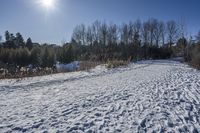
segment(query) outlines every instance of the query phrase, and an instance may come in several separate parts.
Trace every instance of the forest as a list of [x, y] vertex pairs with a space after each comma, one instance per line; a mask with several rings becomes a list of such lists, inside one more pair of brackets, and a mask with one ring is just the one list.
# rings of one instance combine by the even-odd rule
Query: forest
[[184, 23], [173, 21], [173, 20], [165, 22], [152, 18], [142, 23], [140, 20], [132, 21], [120, 25], [98, 21], [98, 20], [89, 25], [80, 24], [75, 27], [71, 37], [71, 41], [63, 44], [62, 46], [54, 44], [41, 44], [33, 42], [31, 38], [24, 40], [23, 36], [19, 33], [14, 34], [6, 31], [4, 37], [0, 36], [0, 66], [2, 69], [7, 69], [8, 73], [15, 74], [23, 67], [28, 67], [35, 68], [37, 71], [49, 68], [55, 71], [55, 64], [58, 63], [66, 64], [75, 61], [105, 62], [118, 60], [119, 61], [134, 61], [154, 59], [166, 59], [176, 57], [184, 57], [184, 61], [199, 69], [200, 67], [200, 31], [196, 36], [192, 37], [193, 36], [188, 37]]

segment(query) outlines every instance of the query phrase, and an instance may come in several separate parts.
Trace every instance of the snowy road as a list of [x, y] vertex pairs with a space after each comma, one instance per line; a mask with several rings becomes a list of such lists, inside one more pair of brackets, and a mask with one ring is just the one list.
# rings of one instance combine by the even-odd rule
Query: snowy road
[[126, 68], [121, 68], [110, 70], [106, 70], [102, 65], [88, 72], [77, 72], [65, 74], [58, 74], [50, 76], [37, 77], [20, 80], [0, 80], [0, 133], [8, 132], [41, 132], [45, 133], [68, 132], [86, 132], [91, 133], [95, 132], [110, 133], [124, 132], [128, 133], [159, 132], [189, 132], [196, 133], [200, 132], [200, 72], [185, 65], [177, 62], [163, 60], [159, 61], [145, 61], [130, 65]]

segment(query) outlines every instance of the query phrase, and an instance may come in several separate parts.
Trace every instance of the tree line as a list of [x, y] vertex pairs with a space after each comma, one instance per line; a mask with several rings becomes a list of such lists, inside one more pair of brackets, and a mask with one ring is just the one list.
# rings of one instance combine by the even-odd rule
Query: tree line
[[148, 59], [154, 59], [167, 58], [171, 57], [172, 53], [172, 45], [176, 43], [180, 38], [185, 39], [185, 34], [184, 25], [173, 20], [166, 22], [161, 21], [153, 18], [149, 19], [149, 20], [142, 22], [138, 20], [134, 22], [125, 23], [121, 25], [116, 25], [116, 24], [97, 21], [88, 26], [83, 24], [76, 26], [73, 32], [72, 37], [72, 41], [78, 44], [85, 45], [89, 47], [90, 51], [87, 52], [87, 56], [89, 56], [89, 59], [99, 60], [116, 59], [125, 60], [129, 59], [133, 60]]
[[[200, 41], [200, 34], [196, 36], [196, 41], [192, 39], [187, 39], [186, 34], [185, 25], [172, 20], [172, 21], [165, 22], [152, 18], [148, 20], [143, 22], [139, 20], [133, 22], [125, 23], [118, 25], [113, 23], [109, 23], [98, 21], [96, 21], [90, 25], [86, 25], [82, 24], [75, 27], [70, 42], [66, 43], [61, 46], [57, 45], [40, 44], [32, 42], [31, 38], [28, 38], [25, 42], [23, 36], [19, 33], [13, 34], [6, 31], [5, 34], [5, 41], [1, 41], [3, 37], [0, 37], [0, 63], [7, 66], [10, 65], [17, 67], [27, 66], [31, 64], [34, 67], [55, 67], [56, 62], [65, 63], [69, 63], [75, 60], [79, 60], [82, 61], [86, 60], [95, 61], [100, 61], [104, 62], [110, 60], [130, 60], [135, 61], [145, 59], [164, 59], [169, 58], [173, 56], [184, 56], [186, 61], [193, 62], [197, 62], [200, 58], [195, 56], [199, 54], [194, 54], [194, 53], [199, 53], [199, 48], [198, 48]], [[194, 59], [194, 55], [196, 59]]]
[[62, 63], [68, 63], [72, 61], [70, 50], [71, 45], [64, 45], [61, 47], [62, 46], [44, 44], [40, 45], [39, 43], [33, 43], [30, 37], [25, 42], [23, 38], [23, 37], [20, 33], [16, 33], [16, 35], [7, 31], [5, 33], [5, 40], [4, 42], [0, 41], [0, 63], [1, 67], [5, 67], [6, 68], [10, 66], [12, 66], [16, 68], [18, 67], [22, 67], [31, 65], [33, 67], [44, 67], [42, 68], [49, 67], [54, 67], [56, 61], [60, 61]]

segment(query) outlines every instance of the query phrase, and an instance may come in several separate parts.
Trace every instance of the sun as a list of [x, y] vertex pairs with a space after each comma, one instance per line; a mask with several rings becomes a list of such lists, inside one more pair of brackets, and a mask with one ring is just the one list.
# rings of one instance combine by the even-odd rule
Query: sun
[[54, 8], [55, 4], [55, 0], [40, 0], [40, 4], [47, 9]]
[[59, 11], [59, 4], [60, 0], [34, 0], [34, 4], [35, 3], [37, 8], [42, 9], [45, 13], [46, 14], [50, 15], [48, 14]]

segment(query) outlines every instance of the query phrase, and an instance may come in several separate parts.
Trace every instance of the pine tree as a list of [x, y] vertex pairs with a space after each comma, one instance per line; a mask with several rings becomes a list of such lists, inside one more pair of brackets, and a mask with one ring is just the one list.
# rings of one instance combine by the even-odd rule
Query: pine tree
[[33, 44], [31, 38], [28, 38], [26, 42], [26, 46], [30, 51], [33, 47]]
[[42, 62], [41, 53], [41, 48], [37, 47], [34, 47], [31, 51], [31, 60], [32, 64], [34, 67], [38, 67], [41, 66]]
[[17, 47], [21, 47], [24, 48], [25, 46], [24, 40], [21, 34], [19, 32], [17, 33], [16, 34], [15, 44]]

